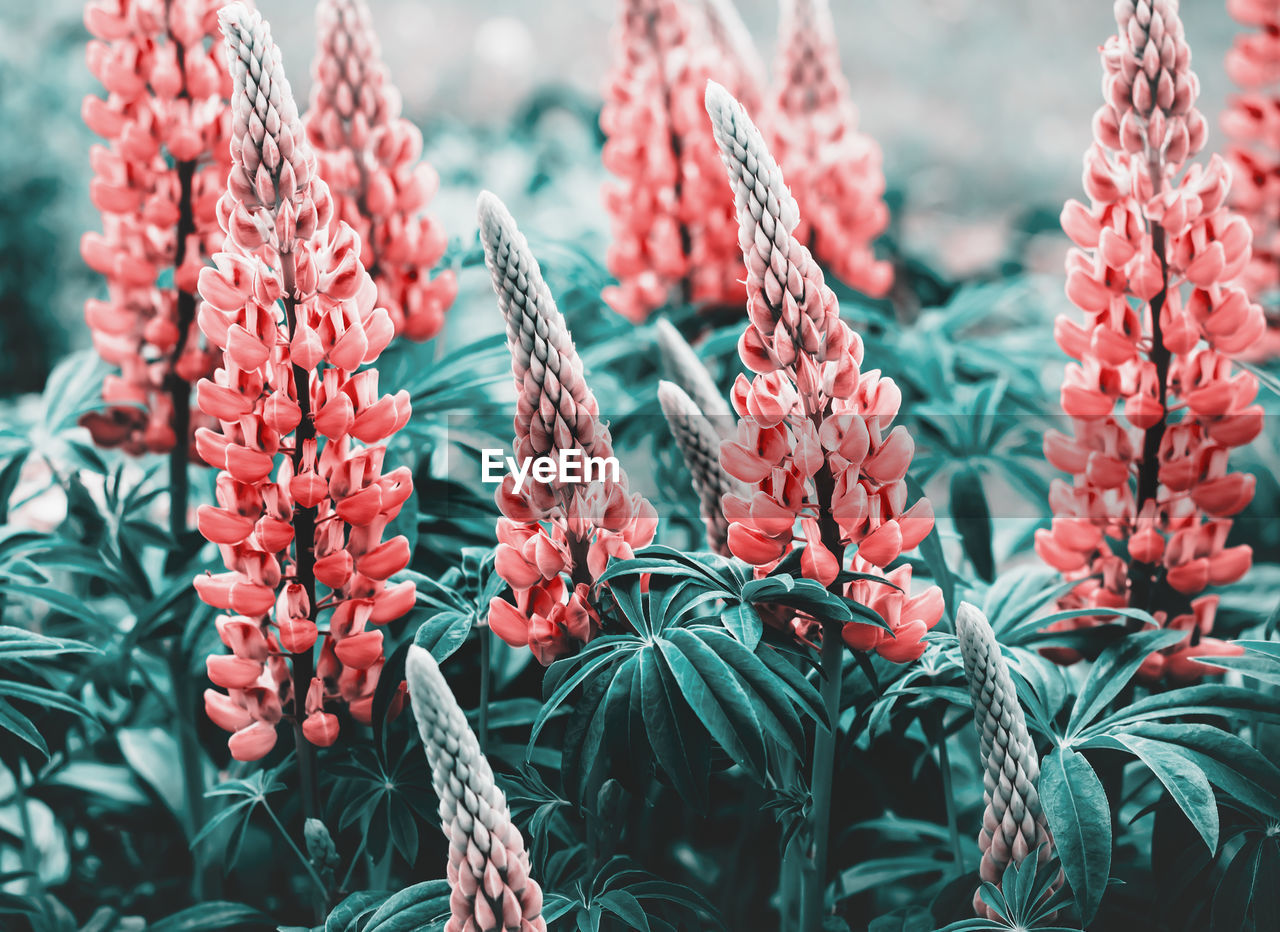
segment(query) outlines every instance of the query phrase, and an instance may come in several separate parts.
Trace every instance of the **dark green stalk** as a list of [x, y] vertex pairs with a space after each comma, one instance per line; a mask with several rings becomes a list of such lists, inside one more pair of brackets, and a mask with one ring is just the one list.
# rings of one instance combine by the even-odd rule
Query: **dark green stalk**
[[[304, 819], [320, 818], [318, 778], [314, 746], [304, 737], [302, 726], [305, 715], [305, 700], [315, 670], [313, 648], [291, 654], [293, 706], [293, 725]], [[315, 554], [314, 550], [316, 509], [295, 506], [293, 511], [295, 580], [305, 590], [310, 620], [314, 623], [317, 619], [316, 581], [314, 572]], [[301, 418], [295, 431], [292, 458], [295, 475], [302, 473], [305, 446], [316, 441], [316, 430], [311, 410], [310, 373], [294, 363], [292, 371]], [[297, 326], [295, 257], [291, 254], [282, 254], [285, 318], [291, 339]], [[317, 903], [317, 918], [322, 920], [327, 904]]]
[[491, 685], [491, 633], [487, 625], [481, 629], [480, 644], [480, 702], [478, 714], [478, 743], [482, 753], [487, 752], [488, 738], [488, 726]]
[[960, 834], [953, 781], [945, 728], [941, 728], [942, 733], [938, 743], [938, 762], [941, 774], [949, 834], [955, 860], [959, 873], [963, 873], [965, 868], [964, 847]]
[[[822, 696], [830, 727], [816, 729], [811, 777], [812, 803], [810, 826], [810, 853], [804, 864], [800, 924], [800, 932], [819, 932], [825, 910], [825, 891], [830, 833], [832, 788], [834, 780], [835, 752], [839, 729], [844, 650], [841, 623], [820, 619], [822, 626], [821, 670], [824, 678]], [[843, 566], [844, 548], [841, 531], [833, 516], [831, 505], [835, 482], [829, 466], [824, 464], [814, 477], [821, 542], [836, 558], [838, 565]], [[816, 428], [820, 426], [821, 411], [809, 414]], [[838, 579], [828, 588], [839, 595], [840, 584]]]

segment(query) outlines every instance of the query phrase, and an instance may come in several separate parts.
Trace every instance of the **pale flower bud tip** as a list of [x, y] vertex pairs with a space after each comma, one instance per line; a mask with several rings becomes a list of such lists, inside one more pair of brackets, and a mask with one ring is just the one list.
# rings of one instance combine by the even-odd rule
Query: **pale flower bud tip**
[[962, 600], [957, 609], [955, 622], [957, 634], [961, 639], [966, 639], [980, 633], [983, 627], [989, 627], [989, 623], [981, 611], [971, 603]]
[[477, 200], [477, 219], [481, 241], [486, 253], [491, 253], [503, 237], [514, 239], [518, 232], [515, 221], [505, 204], [492, 192], [485, 190], [480, 193]]

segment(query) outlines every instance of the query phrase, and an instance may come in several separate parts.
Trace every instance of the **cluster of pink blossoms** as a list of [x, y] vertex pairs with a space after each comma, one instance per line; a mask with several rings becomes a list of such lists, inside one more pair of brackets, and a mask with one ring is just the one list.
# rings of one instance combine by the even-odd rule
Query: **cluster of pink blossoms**
[[[240, 761], [260, 758], [271, 749], [287, 702], [307, 741], [325, 747], [337, 739], [339, 722], [327, 705], [344, 702], [354, 718], [367, 723], [383, 658], [381, 625], [406, 613], [415, 600], [413, 583], [386, 584], [389, 577], [406, 566], [411, 552], [405, 537], [382, 538], [411, 492], [411, 474], [404, 466], [384, 474], [385, 441], [408, 422], [408, 393], [379, 397], [377, 369], [360, 367], [374, 361], [393, 336], [393, 326], [362, 263], [358, 234], [334, 217], [332, 197], [320, 177], [268, 26], [257, 14], [236, 3], [220, 12], [234, 79], [230, 178], [216, 211], [226, 235], [222, 250], [199, 276], [201, 331], [222, 353], [222, 367], [196, 387], [200, 409], [220, 422], [221, 433], [203, 429], [195, 437], [200, 456], [218, 470], [216, 505], [200, 507], [197, 524], [205, 537], [219, 545], [227, 571], [194, 580], [201, 599], [228, 614], [218, 619], [218, 631], [231, 653], [208, 658], [208, 677], [226, 692], [206, 691], [209, 717], [231, 733], [231, 754]], [[325, 631], [317, 624], [322, 611], [329, 612]]]
[[[1265, 328], [1262, 313], [1237, 282], [1250, 260], [1250, 227], [1226, 207], [1230, 175], [1222, 159], [1180, 170], [1205, 144], [1206, 122], [1194, 105], [1198, 89], [1175, 0], [1123, 0], [1115, 6], [1120, 31], [1103, 48], [1105, 103], [1094, 119], [1096, 142], [1085, 158], [1084, 185], [1092, 203], [1067, 202], [1062, 227], [1075, 244], [1067, 259], [1067, 294], [1085, 314], [1083, 324], [1059, 317], [1054, 337], [1070, 357], [1060, 399], [1074, 426], [1074, 437], [1052, 431], [1045, 439], [1047, 460], [1074, 478], [1070, 483], [1057, 479], [1051, 488], [1052, 529], [1037, 532], [1035, 549], [1048, 564], [1081, 582], [1060, 602], [1063, 609], [1130, 606], [1150, 611], [1163, 626], [1188, 632], [1185, 641], [1148, 659], [1140, 672], [1146, 680], [1192, 680], [1207, 669], [1190, 658], [1235, 652], [1233, 646], [1210, 638], [1218, 598], [1199, 594], [1208, 586], [1238, 581], [1252, 564], [1249, 546], [1226, 547], [1231, 520], [1253, 498], [1254, 478], [1228, 470], [1229, 451], [1252, 440], [1262, 427], [1262, 408], [1254, 403], [1258, 382], [1249, 372], [1235, 371], [1226, 354], [1243, 352]], [[1061, 629], [1099, 624], [1095, 615], [1058, 623]], [[1055, 650], [1054, 656], [1067, 663], [1079, 655]]]
[[1232, 143], [1226, 157], [1233, 171], [1229, 205], [1249, 221], [1253, 232], [1253, 255], [1241, 282], [1256, 301], [1280, 290], [1280, 201], [1280, 0], [1227, 0], [1228, 11], [1240, 24], [1255, 27], [1257, 31], [1238, 36], [1226, 59], [1226, 71], [1243, 92], [1232, 98], [1222, 118], [1222, 125]]
[[702, 96], [709, 77], [734, 87], [751, 86], [751, 79], [712, 38], [705, 16], [686, 0], [620, 0], [621, 14], [615, 37], [615, 65], [608, 78], [600, 120], [605, 137], [603, 164], [618, 179], [604, 189], [605, 205], [611, 217], [614, 238], [607, 255], [608, 270], [620, 283], [603, 291], [604, 300], [621, 315], [637, 323], [670, 301], [736, 306], [742, 302], [742, 271], [732, 204], [723, 186], [714, 143], [702, 109]]
[[[854, 549], [853, 570], [875, 574], [922, 541], [933, 527], [934, 515], [927, 498], [908, 507], [905, 477], [914, 451], [913, 440], [902, 425], [889, 430], [902, 399], [897, 386], [877, 370], [862, 372], [863, 342], [839, 317], [838, 303], [808, 249], [794, 237], [800, 214], [776, 164], [742, 106], [714, 82], [706, 92], [706, 104], [734, 194], [746, 265], [749, 323], [739, 343], [740, 356], [755, 378], [738, 377], [731, 400], [740, 418], [737, 438], [721, 445], [723, 469], [747, 485], [751, 496], [725, 495], [722, 504], [729, 525], [728, 546], [734, 555], [766, 572], [802, 541], [801, 567], [804, 575], [830, 587], [837, 582], [847, 550]], [[893, 630], [860, 623], [845, 624], [843, 638], [854, 649], [876, 650], [889, 659], [905, 663], [925, 651], [923, 636], [939, 621], [943, 608], [940, 589], [933, 587], [919, 597], [907, 596], [911, 568], [903, 566], [888, 577], [901, 589], [866, 581], [848, 583], [845, 593], [877, 608]]]
[[[106, 100], [90, 94], [83, 103], [83, 120], [108, 143], [92, 147], [91, 199], [103, 216], [103, 233], [86, 232], [80, 246], [85, 263], [107, 279], [108, 299], [87, 301], [84, 313], [100, 358], [121, 370], [103, 380], [104, 409], [87, 414], [82, 421], [100, 446], [125, 448], [129, 453], [162, 452], [190, 443], [190, 383], [211, 371], [215, 355], [202, 349], [193, 328], [197, 274], [222, 239], [214, 208], [227, 174], [230, 78], [210, 39], [217, 34], [217, 0], [92, 0], [83, 18], [93, 38], [86, 49], [89, 67], [108, 92]], [[160, 284], [167, 271], [173, 282]]]
[[400, 116], [401, 100], [381, 59], [380, 47], [364, 0], [321, 0], [317, 8], [318, 45], [310, 107], [304, 122], [318, 158], [320, 174], [331, 188], [337, 217], [355, 230], [363, 245], [361, 260], [377, 286], [377, 304], [387, 309], [396, 332], [418, 342], [433, 338], [443, 326], [444, 315], [457, 293], [456, 277], [449, 269], [431, 278], [429, 273], [447, 248], [447, 238], [438, 220], [423, 211], [436, 192], [439, 179], [431, 165], [420, 161], [424, 141], [418, 128]]
[[[630, 493], [625, 475], [605, 469], [593, 482], [527, 481], [518, 490], [509, 474], [497, 491], [496, 499], [502, 515], [497, 524], [496, 570], [514, 591], [516, 604], [495, 597], [490, 604], [488, 624], [508, 645], [529, 646], [539, 661], [546, 665], [594, 636], [600, 623], [589, 599], [590, 588], [612, 558], [630, 559], [635, 548], [649, 545], [656, 530], [656, 511], [639, 493]], [[613, 459], [611, 435], [600, 419], [598, 403], [584, 380], [582, 365], [569, 332], [526, 241], [501, 201], [486, 192], [479, 197], [478, 218], [485, 257], [506, 323], [517, 393], [513, 454], [521, 462], [544, 457], [559, 462], [562, 451], [576, 451], [582, 464]]]
[[893, 283], [893, 269], [889, 263], [875, 258], [872, 243], [888, 226], [889, 212], [883, 198], [885, 189], [881, 150], [875, 140], [857, 130], [858, 116], [841, 64], [828, 0], [788, 0], [784, 3], [776, 71], [778, 86], [767, 126], [771, 150], [784, 168], [802, 217], [794, 235], [843, 281], [873, 298], [885, 295]]

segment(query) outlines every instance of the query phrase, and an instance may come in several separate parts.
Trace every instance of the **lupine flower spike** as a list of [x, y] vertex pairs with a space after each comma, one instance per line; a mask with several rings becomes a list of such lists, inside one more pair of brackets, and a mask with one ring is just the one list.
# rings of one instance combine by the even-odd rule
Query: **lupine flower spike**
[[[956, 625], [966, 679], [973, 704], [983, 772], [985, 809], [979, 839], [981, 880], [999, 885], [1008, 864], [1018, 865], [1035, 851], [1040, 863], [1048, 861], [1052, 853], [1052, 841], [1038, 795], [1039, 762], [1012, 679], [989, 622], [975, 606], [962, 602], [957, 610]], [[973, 903], [978, 916], [997, 918], [976, 892]]]
[[320, 0], [317, 9], [317, 50], [310, 107], [304, 122], [319, 160], [319, 172], [332, 189], [336, 216], [353, 228], [362, 241], [361, 260], [377, 287], [377, 305], [386, 308], [396, 332], [418, 342], [433, 338], [443, 326], [445, 312], [457, 294], [456, 278], [451, 270], [429, 275], [446, 250], [447, 238], [440, 223], [424, 211], [438, 188], [438, 177], [431, 165], [420, 161], [424, 141], [418, 128], [401, 116], [401, 99], [382, 62], [380, 48], [365, 0]]
[[405, 666], [410, 699], [432, 775], [432, 782], [438, 796], [441, 827], [449, 843], [447, 875], [451, 888], [450, 917], [444, 932], [545, 932], [540, 886], [529, 876], [530, 863], [520, 832], [512, 822], [504, 794], [495, 783], [492, 771], [464, 714], [429, 651], [415, 645], [410, 647]]
[[794, 236], [850, 286], [873, 298], [885, 295], [893, 282], [891, 264], [875, 258], [872, 244], [888, 225], [889, 214], [883, 198], [885, 187], [880, 147], [873, 139], [857, 130], [858, 114], [841, 67], [829, 0], [783, 0], [776, 74], [777, 90], [770, 121], [770, 146], [785, 170], [802, 216]]
[[198, 272], [222, 240], [214, 207], [227, 175], [230, 80], [216, 38], [218, 0], [176, 0], [163, 4], [109, 0], [92, 0], [85, 9], [84, 22], [93, 37], [87, 48], [88, 65], [107, 91], [106, 100], [93, 95], [84, 99], [84, 122], [107, 143], [92, 147], [90, 197], [103, 216], [103, 233], [85, 233], [80, 248], [86, 263], [107, 280], [107, 299], [89, 299], [84, 310], [95, 348], [103, 360], [120, 370], [103, 380], [104, 409], [86, 414], [82, 421], [97, 444], [138, 454], [190, 447], [191, 415], [190, 384], [212, 371], [216, 354], [204, 349], [194, 327]]
[[208, 658], [209, 678], [225, 692], [206, 691], [206, 710], [215, 722], [231, 732], [231, 753], [239, 760], [259, 759], [271, 749], [287, 703], [306, 741], [325, 747], [336, 739], [340, 722], [328, 707], [344, 703], [354, 719], [367, 723], [383, 658], [381, 625], [407, 612], [416, 597], [413, 583], [386, 584], [409, 560], [409, 544], [402, 535], [383, 541], [384, 532], [411, 492], [411, 474], [405, 466], [384, 473], [385, 442], [409, 420], [408, 393], [379, 397], [374, 361], [392, 337], [393, 326], [360, 259], [360, 237], [334, 216], [330, 191], [320, 178], [269, 28], [258, 14], [234, 3], [219, 13], [234, 73], [232, 171], [216, 212], [226, 234], [223, 250], [199, 276], [201, 330], [222, 353], [222, 367], [197, 386], [200, 409], [221, 423], [222, 433], [202, 429], [195, 437], [199, 453], [218, 473], [215, 505], [198, 511], [199, 530], [220, 548], [227, 572], [195, 579], [203, 601], [227, 613], [216, 624], [231, 653]]
[[[849, 551], [855, 571], [877, 573], [924, 539], [933, 526], [933, 511], [926, 498], [907, 508], [906, 473], [915, 447], [904, 426], [889, 429], [902, 399], [896, 385], [877, 370], [860, 371], [863, 355], [862, 339], [839, 318], [838, 303], [808, 249], [794, 237], [800, 219], [797, 207], [755, 125], [725, 89], [712, 82], [706, 91], [706, 105], [734, 194], [746, 266], [749, 323], [739, 343], [740, 356], [755, 377], [739, 376], [731, 400], [740, 418], [737, 438], [721, 445], [724, 470], [747, 485], [750, 495], [727, 495], [723, 501], [730, 551], [765, 572], [802, 542], [801, 572], [829, 587], [835, 583]], [[877, 606], [894, 632], [855, 622], [843, 627], [844, 640], [855, 649], [876, 651], [898, 663], [918, 658], [926, 648], [922, 636], [937, 623], [944, 605], [937, 586], [913, 598], [908, 595], [911, 568], [905, 565], [888, 576], [900, 589], [865, 581], [849, 583], [846, 594]]]
[[693, 486], [700, 500], [702, 518], [706, 527], [708, 546], [715, 552], [730, 556], [728, 544], [728, 524], [721, 506], [724, 496], [732, 494], [742, 498], [747, 492], [743, 484], [727, 473], [721, 464], [719, 455], [722, 435], [694, 401], [680, 386], [664, 380], [659, 382], [658, 395], [660, 404], [681, 455], [692, 476]]
[[[519, 491], [509, 475], [495, 494], [502, 515], [497, 526], [496, 570], [515, 593], [516, 604], [495, 597], [490, 603], [489, 624], [502, 639], [513, 646], [528, 646], [545, 665], [594, 636], [599, 623], [587, 595], [611, 558], [631, 558], [634, 549], [651, 543], [656, 527], [656, 511], [640, 494], [630, 492], [625, 474], [619, 469], [616, 480], [607, 466], [591, 482], [571, 483], [526, 481]], [[525, 239], [503, 204], [486, 191], [478, 201], [479, 228], [486, 261], [505, 321], [517, 392], [514, 451], [518, 461], [547, 457], [559, 461], [563, 451], [576, 451], [583, 463], [613, 459], [612, 439], [600, 416], [598, 404], [584, 380], [582, 364], [566, 326]]]
[[[1232, 143], [1226, 158], [1233, 172], [1229, 205], [1248, 221], [1253, 231], [1253, 256], [1242, 277], [1242, 283], [1256, 301], [1265, 302], [1280, 319], [1280, 117], [1280, 0], [1227, 0], [1228, 11], [1239, 23], [1257, 30], [1238, 36], [1226, 58], [1226, 71], [1242, 92], [1232, 98], [1222, 118], [1222, 126]], [[1280, 328], [1280, 320], [1271, 320], [1272, 329]]]
[[[1235, 370], [1228, 356], [1248, 349], [1264, 331], [1263, 315], [1238, 282], [1250, 259], [1249, 225], [1226, 206], [1231, 174], [1221, 158], [1181, 169], [1205, 144], [1207, 122], [1195, 106], [1198, 86], [1174, 0], [1121, 0], [1115, 7], [1119, 30], [1103, 48], [1105, 103], [1094, 119], [1095, 143], [1085, 158], [1084, 186], [1091, 204], [1068, 201], [1062, 213], [1062, 227], [1076, 245], [1067, 258], [1067, 295], [1085, 315], [1081, 324], [1062, 315], [1055, 326], [1055, 339], [1070, 357], [1060, 399], [1074, 426], [1074, 437], [1051, 431], [1045, 441], [1046, 458], [1073, 479], [1055, 481], [1050, 492], [1053, 528], [1037, 532], [1036, 548], [1043, 560], [1079, 583], [1060, 603], [1064, 609], [1131, 606], [1149, 611], [1162, 626], [1186, 631], [1185, 641], [1149, 658], [1139, 673], [1145, 680], [1192, 680], [1211, 668], [1192, 661], [1195, 656], [1234, 653], [1236, 649], [1210, 637], [1219, 598], [1202, 590], [1239, 580], [1251, 565], [1251, 548], [1226, 545], [1232, 519], [1254, 496], [1254, 476], [1228, 471], [1230, 449], [1249, 443], [1262, 429], [1262, 408], [1254, 403], [1259, 384], [1250, 372]], [[1097, 624], [1097, 615], [1059, 623], [1062, 628]], [[1078, 655], [1056, 650], [1054, 657], [1068, 663]]]
[[701, 109], [702, 92], [709, 77], [737, 86], [740, 82], [735, 67], [707, 36], [704, 16], [686, 0], [620, 0], [620, 18], [615, 35], [615, 65], [608, 78], [600, 120], [606, 138], [602, 160], [617, 181], [607, 185], [603, 197], [612, 221], [613, 239], [607, 258], [608, 269], [620, 284], [605, 289], [603, 300], [625, 317], [638, 323], [667, 302], [740, 305], [742, 272], [732, 206], [721, 181], [714, 144]]

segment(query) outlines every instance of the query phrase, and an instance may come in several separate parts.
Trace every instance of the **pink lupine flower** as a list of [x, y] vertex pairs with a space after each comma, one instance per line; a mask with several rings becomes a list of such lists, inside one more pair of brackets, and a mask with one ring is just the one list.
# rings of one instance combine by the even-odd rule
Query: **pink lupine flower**
[[[509, 475], [495, 493], [501, 514], [497, 527], [496, 571], [513, 589], [516, 605], [496, 597], [490, 602], [489, 625], [511, 646], [528, 646], [544, 665], [591, 639], [600, 624], [588, 598], [590, 588], [613, 558], [626, 559], [651, 542], [656, 529], [656, 511], [640, 494], [630, 492], [625, 474], [619, 469], [616, 481], [608, 469], [593, 482], [538, 482], [529, 477], [519, 490]], [[559, 460], [562, 451], [577, 451], [583, 461], [613, 459], [612, 439], [584, 377], [582, 364], [568, 330], [525, 239], [503, 204], [487, 191], [479, 197], [478, 213], [481, 241], [506, 325], [517, 394], [514, 452], [518, 462], [544, 457]]]
[[779, 50], [775, 69], [777, 88], [768, 124], [771, 150], [784, 168], [802, 217], [794, 235], [843, 281], [871, 297], [883, 297], [892, 285], [893, 271], [889, 263], [875, 258], [872, 243], [888, 226], [889, 214], [883, 198], [885, 190], [881, 150], [875, 140], [857, 130], [858, 116], [847, 81], [842, 73], [836, 37], [828, 0], [786, 0], [782, 5]]
[[604, 189], [605, 205], [611, 217], [614, 239], [607, 256], [608, 269], [620, 284], [604, 289], [603, 298], [615, 311], [640, 323], [654, 310], [672, 301], [734, 306], [742, 301], [742, 270], [732, 205], [720, 179], [714, 144], [700, 106], [706, 81], [711, 77], [736, 87], [748, 81], [710, 38], [701, 11], [690, 6], [690, 0], [620, 0], [620, 17], [615, 36], [615, 61], [607, 81], [600, 120], [606, 139], [603, 151], [604, 166], [617, 178]]
[[491, 766], [431, 653], [413, 644], [405, 661], [412, 707], [439, 800], [440, 825], [449, 843], [447, 875], [451, 887], [450, 916], [444, 932], [546, 932], [540, 885], [530, 875], [530, 863], [522, 835], [512, 821], [505, 796], [495, 782]]
[[222, 59], [208, 39], [217, 35], [216, 3], [211, 0], [91, 0], [83, 18], [92, 37], [87, 49], [88, 66], [107, 91], [107, 97], [87, 96], [82, 111], [86, 124], [107, 142], [92, 148], [90, 197], [103, 216], [103, 231], [85, 233], [80, 248], [85, 262], [107, 280], [107, 298], [86, 301], [85, 315], [98, 355], [120, 370], [103, 381], [105, 409], [87, 414], [82, 420], [99, 446], [120, 447], [131, 453], [160, 452], [190, 445], [191, 415], [190, 384], [212, 370], [216, 354], [204, 349], [194, 328], [196, 277], [222, 239], [214, 208], [227, 174], [230, 79]]
[[305, 118], [308, 136], [316, 151], [321, 175], [330, 186], [337, 217], [357, 231], [363, 245], [360, 258], [377, 286], [377, 304], [387, 309], [396, 333], [420, 342], [433, 338], [443, 326], [445, 313], [457, 294], [456, 276], [448, 269], [432, 277], [428, 274], [446, 250], [447, 238], [439, 221], [423, 211], [436, 192], [439, 179], [431, 165], [420, 161], [423, 139], [415, 125], [400, 116], [401, 100], [382, 61], [380, 47], [364, 0], [321, 0], [317, 7], [318, 44], [310, 109]]
[[[1059, 317], [1054, 337], [1070, 357], [1060, 399], [1075, 428], [1072, 437], [1053, 431], [1045, 438], [1046, 459], [1074, 478], [1055, 481], [1050, 492], [1054, 524], [1036, 535], [1036, 550], [1048, 564], [1081, 583], [1060, 602], [1063, 608], [1134, 606], [1149, 611], [1164, 626], [1188, 631], [1186, 641], [1148, 660], [1141, 673], [1148, 679], [1192, 679], [1206, 668], [1184, 658], [1235, 650], [1208, 637], [1218, 597], [1199, 595], [1207, 587], [1239, 580], [1251, 565], [1250, 547], [1225, 545], [1232, 519], [1253, 496], [1253, 476], [1228, 472], [1229, 450], [1252, 441], [1263, 425], [1254, 376], [1234, 369], [1227, 355], [1247, 349], [1263, 332], [1263, 315], [1238, 283], [1250, 259], [1250, 229], [1226, 204], [1231, 173], [1219, 157], [1181, 169], [1204, 145], [1207, 123], [1194, 105], [1199, 87], [1173, 0], [1125, 0], [1116, 6], [1119, 31], [1103, 48], [1105, 104], [1094, 119], [1096, 142], [1085, 158], [1084, 184], [1091, 204], [1069, 201], [1062, 214], [1063, 228], [1076, 245], [1067, 258], [1067, 295], [1084, 313], [1083, 323]], [[1089, 616], [1060, 624], [1062, 628], [1090, 626], [1098, 620]], [[1069, 663], [1077, 654], [1055, 650], [1055, 658]]]
[[[853, 622], [845, 624], [842, 632], [845, 643], [855, 650], [869, 651], [874, 650], [891, 662], [906, 663], [919, 658], [927, 648], [923, 638], [939, 621], [945, 608], [941, 591], [935, 585], [914, 596], [909, 596], [912, 572], [910, 565], [903, 565], [885, 575], [895, 588], [874, 581], [856, 580], [846, 584], [844, 594], [855, 601], [876, 610], [889, 625], [890, 631], [875, 625]], [[874, 565], [855, 557], [851, 567], [856, 572], [875, 572]]]
[[[724, 88], [711, 83], [705, 101], [734, 194], [746, 267], [749, 323], [739, 343], [740, 356], [755, 378], [738, 377], [731, 398], [740, 419], [737, 438], [721, 446], [721, 461], [726, 471], [749, 486], [750, 496], [726, 495], [721, 503], [729, 525], [728, 544], [731, 553], [765, 572], [801, 542], [804, 546], [800, 563], [803, 575], [833, 587], [850, 552], [858, 569], [876, 573], [922, 541], [933, 527], [933, 511], [926, 498], [908, 507], [905, 477], [915, 447], [904, 426], [889, 429], [902, 399], [896, 385], [877, 370], [861, 371], [862, 339], [840, 319], [838, 305], [810, 251], [793, 236], [799, 222], [798, 209], [756, 127]], [[902, 639], [873, 637], [854, 628], [845, 632], [851, 644], [902, 662], [920, 654], [920, 637], [940, 618], [941, 594], [936, 587], [912, 600], [903, 589], [872, 596], [855, 582], [849, 592], [875, 602]]]
[[1232, 143], [1226, 155], [1232, 170], [1232, 185], [1228, 204], [1249, 222], [1253, 233], [1253, 254], [1241, 282], [1255, 300], [1263, 301], [1269, 294], [1274, 307], [1280, 295], [1280, 237], [1280, 139], [1280, 3], [1275, 0], [1227, 0], [1228, 12], [1239, 22], [1257, 30], [1238, 36], [1226, 58], [1226, 71], [1242, 92], [1232, 98], [1222, 118], [1222, 126]]
[[[229, 744], [236, 759], [256, 759], [271, 750], [283, 709], [292, 701], [292, 716], [307, 741], [326, 746], [338, 737], [338, 719], [326, 706], [344, 702], [355, 719], [368, 723], [382, 655], [381, 625], [408, 612], [416, 596], [412, 582], [388, 584], [387, 579], [409, 563], [409, 544], [403, 536], [382, 539], [412, 490], [410, 471], [403, 466], [384, 473], [385, 442], [409, 420], [408, 393], [380, 397], [373, 362], [392, 337], [393, 326], [361, 261], [359, 235], [334, 217], [332, 197], [317, 168], [268, 26], [257, 13], [235, 3], [219, 13], [234, 78], [230, 176], [216, 213], [226, 235], [222, 250], [199, 275], [199, 324], [208, 341], [222, 351], [222, 367], [196, 387], [200, 409], [221, 424], [221, 432], [198, 430], [195, 443], [204, 460], [219, 470], [215, 504], [199, 508], [198, 527], [221, 551], [227, 571], [194, 580], [203, 601], [228, 613], [217, 624], [231, 655], [209, 657], [208, 676], [227, 693], [206, 692], [206, 707], [212, 720], [233, 733]], [[328, 615], [325, 631], [317, 624], [323, 611]]]

